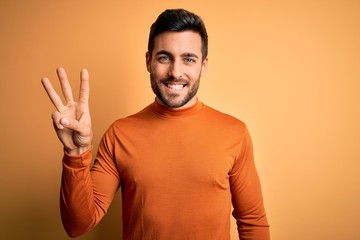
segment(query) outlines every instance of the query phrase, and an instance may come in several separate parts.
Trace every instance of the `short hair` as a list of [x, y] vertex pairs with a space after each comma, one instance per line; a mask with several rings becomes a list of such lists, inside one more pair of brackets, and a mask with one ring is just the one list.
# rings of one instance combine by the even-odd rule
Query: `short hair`
[[191, 12], [184, 9], [167, 9], [159, 15], [156, 21], [151, 25], [148, 43], [148, 51], [151, 56], [154, 46], [154, 40], [156, 36], [164, 32], [171, 31], [175, 32], [179, 32], [189, 30], [193, 31], [200, 34], [202, 42], [202, 59], [206, 58], [208, 54], [208, 37], [205, 25], [201, 18], [196, 14]]

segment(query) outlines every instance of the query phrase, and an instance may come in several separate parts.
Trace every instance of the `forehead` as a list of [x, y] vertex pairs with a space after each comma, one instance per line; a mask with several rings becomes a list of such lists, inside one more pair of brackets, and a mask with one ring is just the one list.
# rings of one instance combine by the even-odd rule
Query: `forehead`
[[178, 54], [189, 53], [195, 53], [199, 56], [201, 56], [201, 51], [202, 43], [200, 34], [196, 32], [192, 31], [188, 31], [174, 32], [168, 31], [160, 34], [155, 37], [154, 42], [154, 46], [153, 53], [155, 54], [160, 51], [165, 51], [169, 52], [174, 55]]

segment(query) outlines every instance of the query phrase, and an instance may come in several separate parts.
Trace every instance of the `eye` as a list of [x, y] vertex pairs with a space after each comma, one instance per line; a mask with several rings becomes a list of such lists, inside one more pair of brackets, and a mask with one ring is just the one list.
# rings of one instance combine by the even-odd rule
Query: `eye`
[[186, 63], [195, 63], [196, 62], [195, 59], [191, 58], [185, 58], [184, 61]]
[[169, 56], [163, 55], [164, 56], [159, 56], [158, 59], [159, 62], [167, 62], [171, 61], [171, 58]]

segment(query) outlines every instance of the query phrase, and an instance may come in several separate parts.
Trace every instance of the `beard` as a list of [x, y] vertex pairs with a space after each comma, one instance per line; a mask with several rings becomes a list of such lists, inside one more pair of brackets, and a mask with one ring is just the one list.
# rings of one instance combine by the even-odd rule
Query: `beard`
[[[162, 102], [165, 106], [172, 108], [179, 108], [183, 106], [189, 102], [197, 93], [200, 83], [200, 75], [193, 84], [191, 84], [187, 81], [179, 80], [169, 77], [164, 79], [156, 80], [155, 76], [151, 73], [150, 72], [151, 87], [154, 93]], [[180, 94], [174, 93], [168, 94], [163, 91], [160, 89], [160, 85], [165, 84], [163, 83], [170, 84], [170, 83], [177, 84], [175, 83], [186, 85], [184, 88], [188, 88], [188, 91], [185, 96], [181, 97]]]

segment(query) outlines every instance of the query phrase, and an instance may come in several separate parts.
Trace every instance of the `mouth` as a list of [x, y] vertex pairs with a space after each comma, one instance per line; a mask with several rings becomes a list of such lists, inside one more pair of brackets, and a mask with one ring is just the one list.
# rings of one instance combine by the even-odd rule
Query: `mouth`
[[187, 84], [171, 83], [164, 83], [165, 86], [170, 89], [175, 91], [179, 91], [183, 89], [183, 88], [187, 86]]

